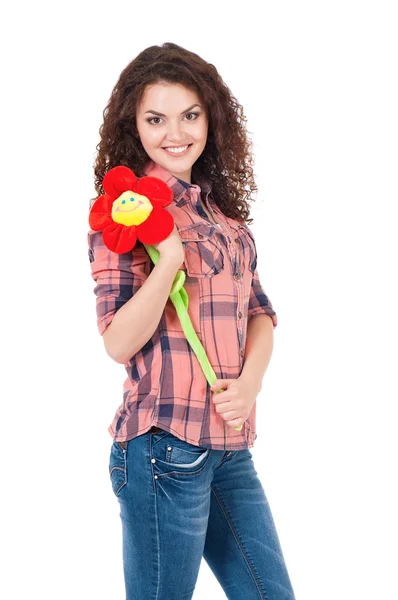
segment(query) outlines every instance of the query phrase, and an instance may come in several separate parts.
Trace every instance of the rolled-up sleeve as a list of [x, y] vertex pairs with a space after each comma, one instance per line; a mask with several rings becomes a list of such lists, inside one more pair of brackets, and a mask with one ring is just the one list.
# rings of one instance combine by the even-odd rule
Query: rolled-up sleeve
[[248, 306], [248, 319], [252, 316], [259, 314], [266, 314], [272, 318], [274, 328], [277, 326], [278, 322], [276, 313], [269, 298], [266, 294], [261, 284], [257, 268], [255, 268], [252, 280]]
[[96, 297], [96, 304], [97, 326], [99, 333], [103, 335], [118, 309], [134, 295], [146, 280], [150, 272], [151, 260], [143, 245], [139, 244], [130, 252], [123, 254], [117, 254], [108, 249], [102, 238], [102, 232], [90, 230], [88, 234], [88, 252], [92, 277], [96, 284], [93, 291]]

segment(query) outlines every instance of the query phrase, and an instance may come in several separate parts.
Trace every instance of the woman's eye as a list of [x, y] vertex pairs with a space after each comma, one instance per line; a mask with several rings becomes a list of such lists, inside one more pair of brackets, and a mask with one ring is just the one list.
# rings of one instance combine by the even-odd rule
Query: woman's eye
[[[193, 117], [195, 118], [190, 118], [186, 120], [191, 121], [196, 120], [196, 119], [199, 115], [199, 113], [195, 112], [189, 112], [191, 113], [187, 113], [186, 116], [191, 115], [195, 116]], [[160, 120], [161, 122], [161, 118], [159, 117], [152, 117], [146, 120], [151, 124], [155, 124], [154, 125], [158, 124], [158, 122], [152, 122], [156, 119]]]

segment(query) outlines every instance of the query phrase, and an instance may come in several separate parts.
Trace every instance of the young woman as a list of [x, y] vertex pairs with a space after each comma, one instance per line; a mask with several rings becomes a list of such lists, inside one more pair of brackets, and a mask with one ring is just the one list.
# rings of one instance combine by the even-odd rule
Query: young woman
[[[167, 207], [176, 223], [170, 236], [156, 246], [161, 257], [155, 266], [141, 242], [131, 252], [119, 255], [106, 249], [100, 232], [88, 231], [89, 255], [95, 287], [98, 328], [110, 357], [127, 368], [123, 399], [108, 430], [113, 437], [109, 467], [112, 489], [120, 504], [123, 538], [123, 560], [127, 600], [187, 600], [192, 598], [203, 555], [229, 600], [294, 600], [294, 595], [269, 505], [249, 452], [256, 438], [256, 400], [272, 351], [276, 314], [261, 285], [257, 270], [257, 254], [253, 235], [246, 222], [249, 214], [248, 197], [256, 189], [243, 111], [213, 65], [178, 45], [169, 43], [144, 49], [122, 72], [106, 107], [95, 168], [96, 193], [103, 194], [102, 182], [105, 172], [116, 165], [127, 165], [138, 176], [157, 176], [173, 189], [173, 203]], [[169, 295], [177, 270], [185, 269], [190, 319], [217, 376], [216, 384], [210, 388], [198, 361], [186, 339]]]

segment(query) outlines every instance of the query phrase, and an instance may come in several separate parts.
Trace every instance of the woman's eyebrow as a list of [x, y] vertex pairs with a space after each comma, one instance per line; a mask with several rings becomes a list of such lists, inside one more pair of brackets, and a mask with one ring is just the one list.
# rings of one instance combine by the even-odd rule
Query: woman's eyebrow
[[[144, 114], [151, 113], [155, 114], [158, 116], [160, 116], [165, 117], [166, 115], [151, 109], [151, 110], [146, 111]], [[198, 108], [203, 108], [198, 104], [194, 104], [187, 109], [183, 111], [182, 111], [181, 115], [189, 111], [196, 106], [200, 107]]]

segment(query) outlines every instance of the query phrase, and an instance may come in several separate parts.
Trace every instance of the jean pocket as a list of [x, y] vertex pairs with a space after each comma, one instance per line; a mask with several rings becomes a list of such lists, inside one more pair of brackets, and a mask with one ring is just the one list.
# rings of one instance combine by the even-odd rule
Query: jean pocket
[[183, 475], [200, 473], [205, 466], [210, 455], [210, 448], [205, 448], [201, 446], [196, 446], [185, 441], [171, 434], [167, 438], [159, 440], [156, 446], [152, 448], [152, 454], [151, 458], [154, 459], [154, 467], [157, 475], [183, 474]]
[[127, 483], [127, 448], [122, 447], [118, 441], [113, 441], [111, 449], [109, 463], [109, 474], [113, 491], [116, 496], [119, 496], [123, 488]]
[[221, 272], [224, 268], [224, 256], [220, 245], [220, 241], [217, 238], [216, 227], [208, 223], [202, 222], [197, 222], [179, 229], [179, 233], [185, 252], [185, 265], [188, 276], [204, 278], [209, 278]]

